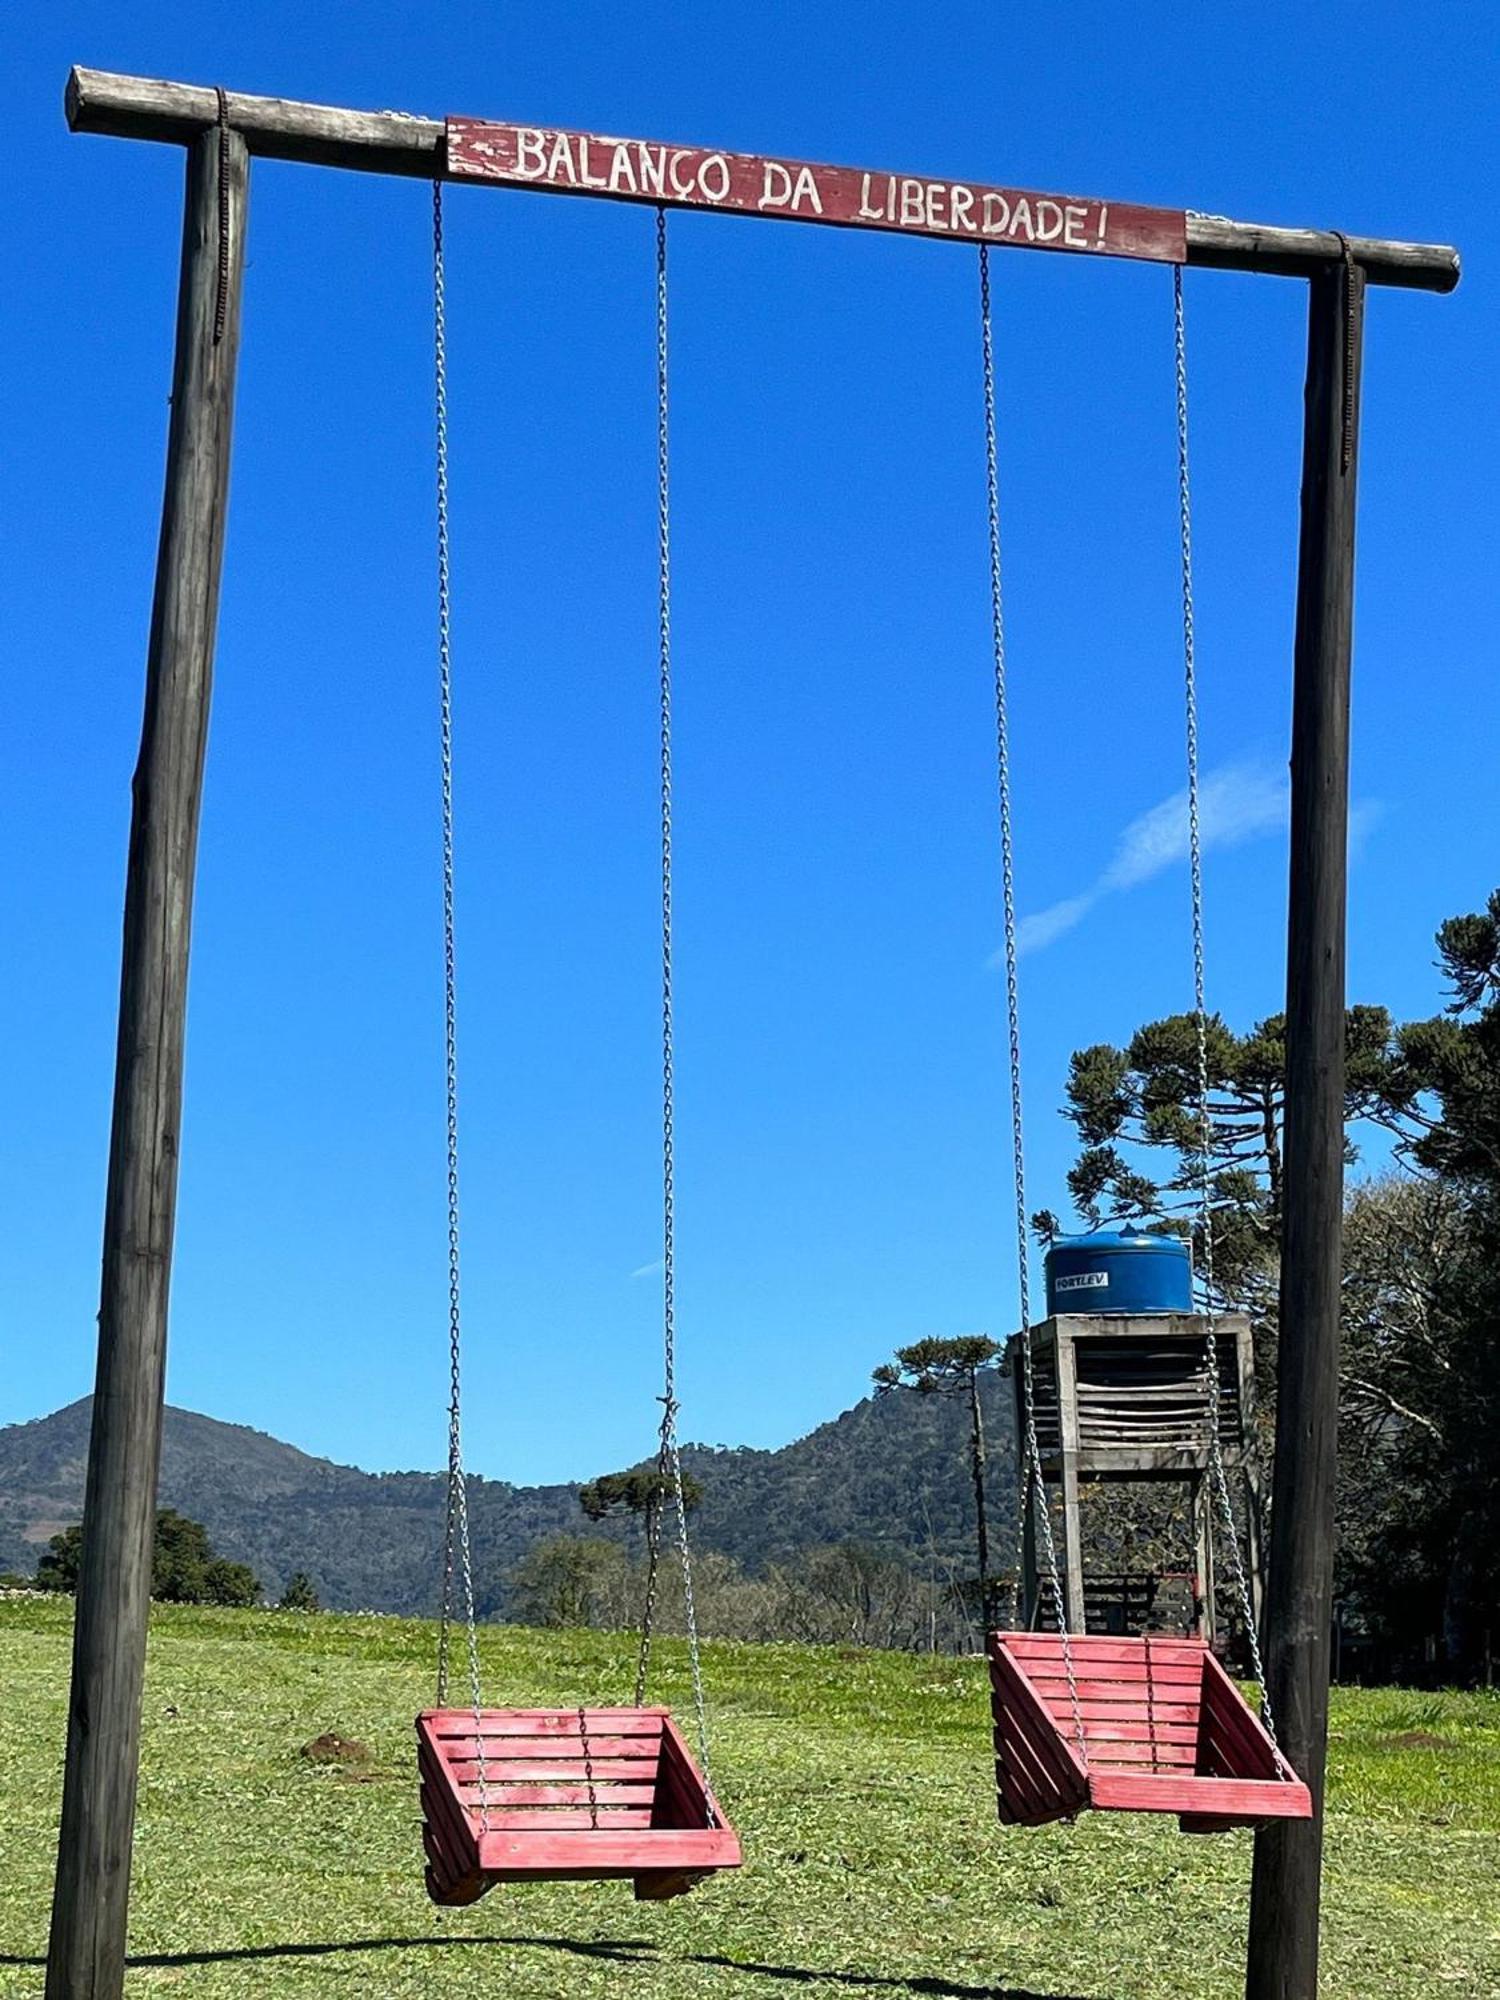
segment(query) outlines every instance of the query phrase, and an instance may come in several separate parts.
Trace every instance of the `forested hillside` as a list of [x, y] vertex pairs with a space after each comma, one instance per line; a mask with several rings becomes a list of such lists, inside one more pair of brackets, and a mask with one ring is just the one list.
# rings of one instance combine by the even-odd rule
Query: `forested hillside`
[[[937, 1582], [973, 1571], [973, 1520], [966, 1459], [966, 1418], [958, 1401], [902, 1391], [867, 1401], [777, 1452], [688, 1447], [683, 1457], [703, 1487], [703, 1499], [694, 1521], [695, 1546], [725, 1555], [751, 1575], [830, 1543], [866, 1543]], [[204, 1523], [220, 1553], [250, 1565], [272, 1596], [296, 1570], [308, 1571], [325, 1606], [423, 1613], [435, 1609], [444, 1508], [443, 1481], [425, 1473], [372, 1474], [317, 1459], [261, 1433], [174, 1408], [167, 1412], [160, 1501]], [[91, 1406], [87, 1398], [33, 1423], [0, 1429], [0, 1570], [32, 1571], [49, 1536], [80, 1518]], [[474, 1478], [469, 1491], [478, 1593], [484, 1615], [505, 1614], [517, 1563], [540, 1541], [557, 1533], [631, 1539], [631, 1525], [585, 1520], [573, 1485], [526, 1487]], [[994, 1513], [1002, 1549], [1011, 1546], [1014, 1462], [1007, 1383], [988, 1381]]]

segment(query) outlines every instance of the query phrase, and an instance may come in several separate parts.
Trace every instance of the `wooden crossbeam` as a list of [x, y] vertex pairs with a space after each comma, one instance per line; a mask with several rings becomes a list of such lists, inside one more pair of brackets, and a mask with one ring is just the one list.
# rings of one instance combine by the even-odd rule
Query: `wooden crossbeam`
[[[1446, 293], [1459, 282], [1459, 256], [1453, 247], [1242, 222], [1187, 210], [1148, 209], [1136, 204], [1029, 194], [946, 177], [835, 167], [632, 139], [618, 140], [545, 128], [428, 118], [397, 111], [370, 112], [228, 91], [226, 117], [252, 155], [424, 179], [477, 177], [512, 187], [713, 209], [1010, 246], [1183, 260], [1189, 265], [1302, 277], [1349, 252], [1373, 284]], [[74, 131], [186, 144], [219, 119], [215, 88], [75, 67], [69, 77], [64, 108]], [[485, 131], [512, 135], [509, 170], [484, 172], [469, 147]], [[632, 149], [636, 186], [610, 184], [616, 146]], [[639, 173], [641, 150], [664, 167], [660, 193]], [[557, 138], [593, 144], [593, 167], [586, 171], [575, 143], [559, 155]], [[516, 134], [551, 142], [545, 151], [515, 145]], [[797, 189], [815, 188], [821, 213]], [[1016, 200], [1029, 204], [1022, 225]], [[753, 191], [746, 201], [734, 194], [742, 186]], [[450, 123], [458, 138], [450, 156]], [[1051, 204], [1040, 220], [1036, 205]]]

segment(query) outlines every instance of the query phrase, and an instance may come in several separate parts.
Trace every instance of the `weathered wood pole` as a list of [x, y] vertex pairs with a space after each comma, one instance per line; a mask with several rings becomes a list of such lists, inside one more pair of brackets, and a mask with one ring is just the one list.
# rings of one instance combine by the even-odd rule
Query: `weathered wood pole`
[[996, 1625], [997, 1615], [991, 1571], [988, 1524], [987, 1481], [987, 1453], [980, 1388], [980, 1368], [976, 1366], [969, 1371], [969, 1389], [971, 1436], [971, 1475], [976, 1507], [976, 1527], [981, 1630], [986, 1633]]
[[184, 232], [163, 516], [148, 652], [143, 731], [135, 777], [124, 918], [117, 1060], [105, 1215], [99, 1341], [76, 1615], [61, 1828], [46, 1985], [47, 2000], [118, 2000], [124, 1979], [130, 1870], [164, 1387], [167, 1310], [177, 1181], [190, 923], [225, 521], [248, 184], [248, 155], [239, 136], [210, 128], [188, 144]]
[[1194, 1634], [1213, 1643], [1217, 1633], [1217, 1583], [1215, 1557], [1215, 1498], [1211, 1478], [1199, 1473], [1189, 1481], [1189, 1505], [1193, 1534], [1195, 1565]]
[[1061, 1562], [1063, 1603], [1059, 1610], [1062, 1630], [1083, 1635], [1087, 1630], [1083, 1559], [1079, 1462], [1080, 1449], [1076, 1346], [1064, 1320], [1053, 1321], [1059, 1429], [1059, 1481], [1061, 1504]]
[[1364, 275], [1357, 263], [1336, 262], [1311, 278], [1294, 672], [1286, 1049], [1286, 1132], [1276, 1438], [1267, 1608], [1268, 1686], [1283, 1749], [1312, 1792], [1315, 1818], [1264, 1829], [1256, 1837], [1246, 2000], [1313, 2000], [1317, 1990], [1322, 1826], [1331, 1642], [1337, 1441], [1344, 1127], [1344, 1041], [1348, 779], [1357, 453]]

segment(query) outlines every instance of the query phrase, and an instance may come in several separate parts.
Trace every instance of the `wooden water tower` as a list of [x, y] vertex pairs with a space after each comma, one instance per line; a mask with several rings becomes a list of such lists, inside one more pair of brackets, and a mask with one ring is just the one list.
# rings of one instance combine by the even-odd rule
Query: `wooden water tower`
[[[1243, 1478], [1251, 1495], [1247, 1571], [1257, 1620], [1260, 1608], [1261, 1561], [1250, 1455], [1254, 1400], [1251, 1322], [1244, 1313], [1216, 1314], [1211, 1324], [1217, 1353], [1217, 1383], [1209, 1384], [1208, 1364], [1209, 1320], [1191, 1310], [1155, 1310], [1159, 1301], [1192, 1306], [1186, 1246], [1162, 1238], [1094, 1237], [1056, 1245], [1048, 1258], [1049, 1317], [1031, 1331], [1037, 1436], [1041, 1469], [1052, 1506], [1066, 1629], [1132, 1631], [1147, 1622], [1150, 1579], [1115, 1578], [1112, 1604], [1087, 1588], [1079, 1507], [1082, 1488], [1089, 1483], [1147, 1481], [1187, 1486], [1195, 1564], [1187, 1623], [1204, 1637], [1215, 1638], [1215, 1500], [1210, 1473], [1210, 1425], [1215, 1425], [1231, 1492]], [[1039, 1571], [1034, 1507], [1023, 1506], [1020, 1619], [1027, 1629], [1056, 1622]], [[1025, 1386], [1017, 1333], [1008, 1356], [1016, 1392], [1017, 1434], [1023, 1453], [1026, 1431]], [[1099, 1308], [1090, 1312], [1056, 1311], [1077, 1297]]]

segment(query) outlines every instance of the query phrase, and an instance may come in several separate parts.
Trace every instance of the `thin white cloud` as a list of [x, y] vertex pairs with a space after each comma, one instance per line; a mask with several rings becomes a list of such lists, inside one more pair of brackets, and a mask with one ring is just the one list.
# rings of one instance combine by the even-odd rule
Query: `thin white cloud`
[[[1189, 853], [1189, 798], [1184, 788], [1137, 816], [1121, 832], [1108, 865], [1089, 888], [1021, 919], [1016, 944], [1021, 955], [1043, 949], [1076, 927], [1104, 897], [1141, 886], [1167, 869], [1185, 862]], [[1216, 768], [1203, 777], [1199, 790], [1200, 839], [1203, 851], [1236, 846], [1285, 827], [1289, 810], [1289, 782], [1285, 770], [1258, 761], [1246, 760]], [[1366, 804], [1356, 808], [1355, 818], [1372, 816], [1379, 808]]]
[[664, 1260], [659, 1258], [634, 1269], [629, 1275], [632, 1281], [640, 1280], [661, 1275], [664, 1270]]
[[[1200, 833], [1203, 850], [1235, 845], [1285, 826], [1289, 811], [1289, 782], [1285, 772], [1251, 762], [1221, 767], [1203, 776], [1199, 790]], [[1189, 802], [1185, 788], [1133, 820], [1122, 833], [1114, 855], [1099, 884], [1100, 893], [1136, 887], [1189, 857]]]
[[1041, 911], [1022, 918], [1017, 925], [1017, 947], [1019, 956], [1045, 948], [1077, 925], [1090, 912], [1098, 896], [1091, 893], [1063, 900]]

